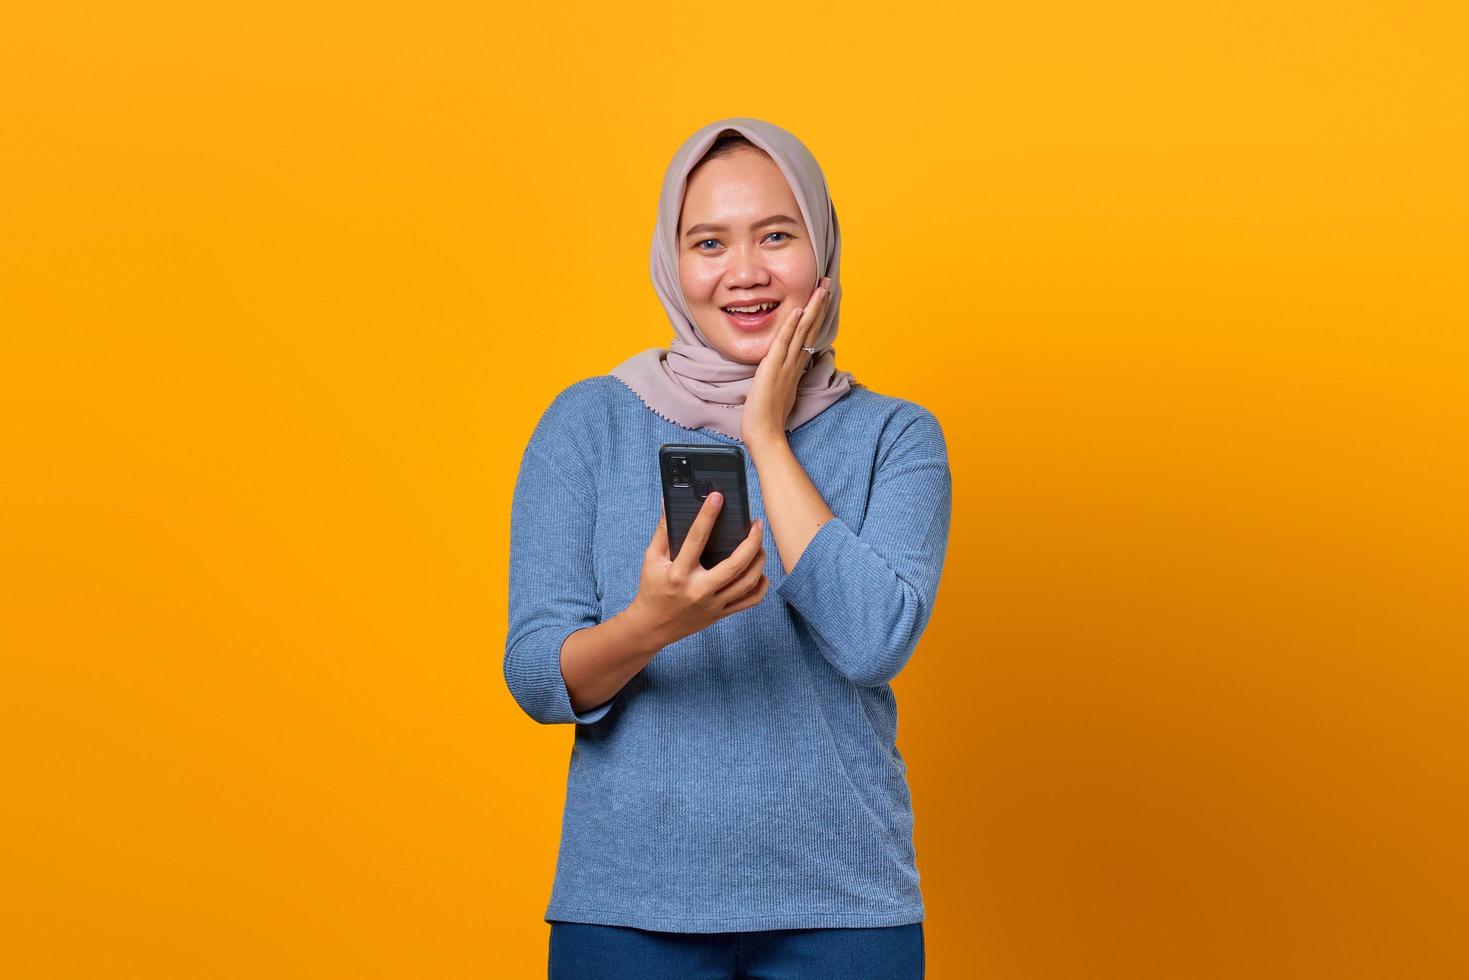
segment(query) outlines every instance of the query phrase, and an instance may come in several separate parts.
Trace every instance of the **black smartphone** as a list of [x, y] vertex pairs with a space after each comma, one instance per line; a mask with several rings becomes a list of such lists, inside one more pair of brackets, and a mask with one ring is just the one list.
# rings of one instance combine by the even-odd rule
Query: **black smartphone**
[[719, 490], [724, 499], [708, 541], [700, 557], [700, 564], [707, 569], [728, 558], [749, 533], [751, 525], [747, 490], [745, 457], [741, 448], [733, 446], [664, 444], [658, 450], [670, 556], [676, 558], [693, 522], [711, 491]]

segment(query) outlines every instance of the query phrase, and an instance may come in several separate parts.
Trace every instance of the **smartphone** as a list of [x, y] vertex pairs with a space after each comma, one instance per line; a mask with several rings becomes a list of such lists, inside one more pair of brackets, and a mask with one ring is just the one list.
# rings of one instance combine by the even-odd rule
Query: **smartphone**
[[726, 559], [748, 535], [751, 525], [747, 490], [745, 457], [742, 449], [735, 446], [664, 444], [658, 450], [670, 553], [675, 559], [693, 523], [710, 492], [719, 491], [724, 498], [707, 543], [700, 557], [700, 564], [707, 569]]

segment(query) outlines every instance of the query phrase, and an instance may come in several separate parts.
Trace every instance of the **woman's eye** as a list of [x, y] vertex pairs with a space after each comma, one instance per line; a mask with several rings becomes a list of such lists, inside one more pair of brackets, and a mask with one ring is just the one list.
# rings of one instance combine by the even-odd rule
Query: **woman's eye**
[[[711, 242], [717, 243], [718, 239], [706, 239], [696, 243], [694, 247], [698, 250], [708, 251], [709, 250], [702, 247]], [[778, 231], [770, 233], [770, 235], [781, 235], [787, 238], [793, 237], [785, 232]]]

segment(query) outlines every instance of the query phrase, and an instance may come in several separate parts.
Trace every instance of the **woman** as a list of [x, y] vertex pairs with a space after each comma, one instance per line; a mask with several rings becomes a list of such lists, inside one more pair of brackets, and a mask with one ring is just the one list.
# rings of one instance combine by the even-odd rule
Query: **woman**
[[[913, 818], [890, 681], [908, 661], [932, 613], [947, 542], [951, 486], [945, 441], [935, 416], [914, 402], [871, 392], [835, 366], [841, 238], [820, 166], [794, 135], [768, 123], [744, 117], [715, 121], [688, 138], [666, 172], [652, 250], [651, 276], [676, 334], [669, 347], [644, 350], [605, 375], [575, 382], [557, 395], [535, 428], [522, 460], [512, 506], [509, 624], [504, 669], [512, 696], [539, 723], [576, 723], [556, 872], [549, 905], [551, 978], [867, 977], [897, 980], [923, 976], [923, 906], [912, 840]], [[697, 562], [721, 499], [710, 494], [677, 558], [670, 560], [657, 451], [665, 442], [743, 446], [753, 526], [738, 550], [710, 570]], [[728, 309], [771, 304], [774, 310], [746, 316]]]

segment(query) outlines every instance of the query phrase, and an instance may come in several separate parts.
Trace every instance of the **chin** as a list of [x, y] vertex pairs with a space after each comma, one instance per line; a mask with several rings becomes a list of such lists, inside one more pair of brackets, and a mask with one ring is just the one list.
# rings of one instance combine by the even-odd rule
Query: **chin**
[[726, 358], [751, 365], [757, 364], [764, 358], [774, 338], [776, 328], [770, 327], [765, 334], [750, 336], [732, 336], [727, 329], [713, 334], [701, 324], [705, 337], [713, 341], [717, 339], [716, 349]]
[[763, 339], [758, 343], [750, 343], [731, 345], [731, 352], [724, 355], [745, 364], [756, 365], [763, 359], [769, 349], [770, 343], [769, 339]]

